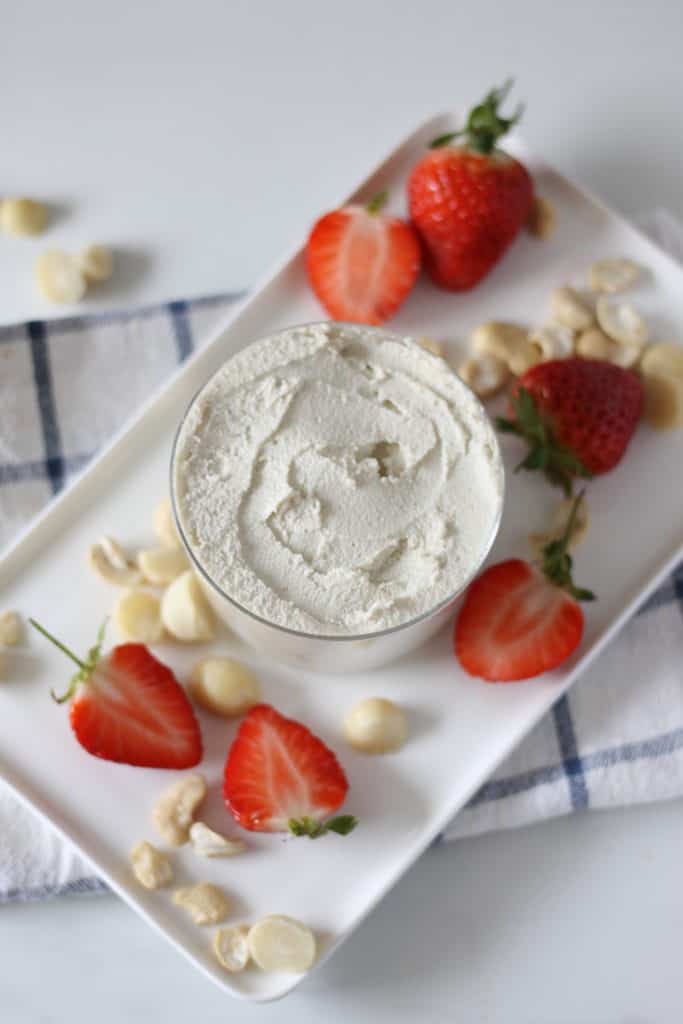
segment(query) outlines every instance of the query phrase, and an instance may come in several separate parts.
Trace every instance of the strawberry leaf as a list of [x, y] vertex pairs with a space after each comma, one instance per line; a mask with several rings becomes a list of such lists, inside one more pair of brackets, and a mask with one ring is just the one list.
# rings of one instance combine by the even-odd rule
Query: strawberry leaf
[[316, 839], [330, 831], [343, 836], [347, 835], [357, 826], [357, 819], [351, 815], [341, 815], [324, 822], [318, 821], [308, 816], [304, 816], [300, 819], [292, 818], [288, 820], [288, 829], [293, 835], [298, 837], [305, 836], [311, 839]]
[[585, 493], [581, 492], [574, 500], [563, 534], [558, 538], [549, 542], [542, 550], [543, 562], [542, 566], [544, 574], [550, 582], [569, 593], [577, 601], [590, 601], [595, 599], [593, 592], [575, 585], [572, 578], [572, 571], [573, 561], [568, 549], [570, 541], [576, 526], [576, 519], [579, 505]]

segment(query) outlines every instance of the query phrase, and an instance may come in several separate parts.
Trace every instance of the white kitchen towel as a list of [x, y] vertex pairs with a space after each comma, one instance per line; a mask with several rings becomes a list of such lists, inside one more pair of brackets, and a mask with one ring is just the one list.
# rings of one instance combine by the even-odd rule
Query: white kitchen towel
[[[567, 697], [563, 697], [457, 817], [443, 835], [447, 839], [525, 824], [578, 810], [639, 803], [683, 795], [683, 565], [638, 613]], [[160, 382], [205, 338], [239, 296], [227, 295], [188, 302], [179, 301], [136, 312], [23, 324], [0, 329], [0, 547], [59, 491]], [[41, 898], [63, 892], [96, 892], [106, 890], [87, 865], [0, 784], [0, 901]], [[643, 228], [683, 262], [683, 226], [661, 209], [640, 222]]]

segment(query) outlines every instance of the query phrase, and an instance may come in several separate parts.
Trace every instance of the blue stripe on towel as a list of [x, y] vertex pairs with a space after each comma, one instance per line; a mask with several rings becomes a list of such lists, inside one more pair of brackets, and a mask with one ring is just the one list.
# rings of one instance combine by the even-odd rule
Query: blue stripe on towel
[[61, 443], [61, 437], [57, 417], [48, 349], [46, 340], [47, 334], [45, 322], [31, 321], [26, 325], [30, 342], [30, 349], [45, 452], [45, 462], [47, 474], [53, 494], [57, 493], [64, 484], [65, 468]]
[[193, 343], [192, 334], [187, 313], [188, 306], [186, 301], [182, 300], [179, 300], [168, 303], [168, 307], [171, 317], [177, 352], [179, 362], [183, 362], [193, 350]]
[[579, 809], [586, 808], [589, 802], [588, 791], [583, 771], [582, 761], [578, 753], [578, 747], [568, 699], [565, 694], [553, 707], [553, 718], [564, 769], [569, 785], [572, 809]]

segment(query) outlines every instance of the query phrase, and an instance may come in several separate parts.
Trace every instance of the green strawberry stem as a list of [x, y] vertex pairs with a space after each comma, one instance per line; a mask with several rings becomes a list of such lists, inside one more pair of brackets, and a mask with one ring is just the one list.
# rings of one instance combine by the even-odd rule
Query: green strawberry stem
[[440, 136], [430, 143], [430, 148], [437, 148], [447, 145], [457, 138], [464, 138], [467, 147], [481, 154], [490, 154], [496, 147], [497, 143], [521, 118], [524, 107], [520, 104], [510, 118], [503, 118], [499, 113], [499, 108], [507, 97], [513, 84], [513, 79], [509, 78], [500, 88], [491, 90], [480, 104], [474, 107], [470, 112], [465, 129]]
[[87, 681], [99, 661], [107, 623], [106, 618], [98, 630], [96, 644], [89, 650], [86, 661], [81, 660], [75, 653], [33, 618], [29, 618], [29, 623], [56, 647], [60, 650], [78, 666], [79, 670], [72, 678], [66, 692], [59, 698], [52, 689], [50, 693], [55, 702], [61, 704], [66, 702], [73, 696], [76, 689], [79, 684]]
[[389, 195], [388, 190], [383, 190], [374, 196], [366, 206], [366, 211], [372, 214], [381, 211], [388, 201]]
[[311, 839], [317, 838], [329, 832], [333, 832], [340, 835], [345, 836], [355, 829], [358, 823], [356, 818], [351, 815], [341, 815], [330, 819], [326, 822], [321, 822], [307, 816], [298, 819], [294, 818], [289, 819], [288, 826], [290, 832], [296, 836], [306, 836]]
[[542, 550], [542, 570], [551, 583], [566, 591], [577, 601], [587, 601], [596, 600], [593, 592], [575, 585], [572, 578], [572, 559], [568, 551], [571, 538], [574, 532], [579, 505], [586, 491], [582, 491], [574, 499], [563, 533], [559, 538], [548, 543]]
[[515, 418], [511, 420], [504, 417], [497, 417], [495, 422], [498, 429], [502, 432], [513, 433], [525, 440], [529, 446], [529, 453], [515, 468], [515, 472], [522, 470], [542, 470], [550, 482], [562, 487], [567, 497], [572, 495], [572, 481], [575, 476], [590, 478], [592, 474], [572, 451], [558, 441], [550, 424], [542, 415], [531, 393], [525, 387], [519, 387], [511, 399]]

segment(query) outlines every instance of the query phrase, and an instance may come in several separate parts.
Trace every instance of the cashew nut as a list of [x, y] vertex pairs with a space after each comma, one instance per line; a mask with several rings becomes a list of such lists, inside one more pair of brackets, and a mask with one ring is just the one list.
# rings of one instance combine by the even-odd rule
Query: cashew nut
[[505, 385], [510, 375], [507, 365], [500, 358], [490, 353], [485, 353], [466, 359], [458, 369], [458, 373], [461, 378], [472, 390], [479, 397], [485, 399], [497, 394]]
[[262, 970], [302, 973], [309, 969], [315, 961], [316, 953], [316, 940], [311, 930], [305, 925], [289, 917], [282, 915], [272, 915], [264, 918], [251, 927], [248, 934], [248, 944], [251, 957]]
[[554, 232], [556, 225], [556, 219], [554, 207], [548, 200], [540, 196], [534, 196], [530, 213], [528, 217], [526, 225], [527, 229], [531, 235], [540, 239], [545, 239], [550, 237]]
[[168, 587], [163, 595], [161, 605], [161, 616], [163, 624], [170, 634], [177, 639], [186, 642], [196, 642], [210, 640], [214, 634], [214, 621], [213, 614], [192, 570], [188, 570], [176, 578]]
[[200, 856], [208, 858], [239, 855], [246, 850], [246, 845], [242, 839], [231, 839], [216, 832], [207, 826], [204, 822], [196, 821], [191, 826], [189, 830], [189, 837], [195, 853]]
[[134, 875], [138, 882], [147, 889], [157, 889], [172, 881], [173, 873], [169, 860], [163, 853], [146, 841], [143, 841], [136, 846], [131, 853], [131, 862]]
[[0, 205], [0, 227], [7, 235], [16, 236], [35, 235], [43, 232], [47, 222], [48, 212], [46, 206], [41, 202], [27, 198], [7, 198]]
[[439, 341], [427, 336], [422, 336], [417, 339], [417, 344], [422, 348], [434, 355], [440, 357], [444, 357], [444, 347]]
[[238, 973], [246, 967], [250, 959], [248, 940], [249, 926], [241, 924], [228, 927], [217, 929], [213, 941], [214, 952], [220, 964], [231, 973]]
[[550, 323], [533, 331], [529, 336], [531, 343], [539, 350], [542, 362], [551, 360], [567, 358], [573, 354], [575, 334], [574, 330], [560, 323]]
[[180, 888], [173, 893], [173, 902], [187, 910], [195, 924], [200, 925], [221, 923], [227, 916], [230, 909], [230, 901], [223, 891], [211, 883], [199, 883], [194, 885]]
[[0, 646], [12, 646], [16, 645], [20, 642], [22, 629], [20, 617], [16, 611], [9, 610], [0, 614]]
[[154, 513], [154, 527], [155, 533], [158, 539], [163, 546], [171, 548], [180, 546], [181, 542], [176, 528], [170, 499], [166, 496], [158, 505]]
[[104, 536], [89, 549], [89, 563], [92, 569], [102, 578], [109, 582], [119, 585], [133, 587], [142, 581], [142, 576], [139, 570], [127, 556], [123, 548], [117, 541], [110, 537]]
[[679, 377], [683, 376], [683, 346], [671, 343], [661, 342], [649, 346], [642, 357], [640, 368], [644, 375], [671, 376]]
[[489, 321], [476, 328], [471, 337], [472, 346], [475, 353], [480, 354], [488, 353], [494, 355], [503, 362], [514, 375], [518, 376], [540, 361], [538, 350], [531, 344], [526, 330], [515, 324], [497, 321]]
[[157, 596], [149, 592], [135, 589], [124, 592], [118, 599], [114, 607], [113, 614], [114, 623], [121, 638], [127, 641], [152, 645], [157, 643], [161, 640], [163, 633], [159, 600]]
[[194, 699], [203, 707], [214, 714], [226, 717], [233, 717], [243, 714], [260, 701], [260, 686], [257, 678], [246, 666], [232, 659], [225, 657], [212, 656], [204, 659], [195, 664], [191, 674], [190, 691]]
[[[560, 502], [554, 511], [549, 528], [546, 532], [529, 534], [529, 541], [537, 556], [541, 555], [543, 548], [553, 541], [559, 539], [564, 533], [575, 498], [568, 498]], [[568, 545], [569, 549], [575, 548], [585, 536], [589, 523], [587, 503], [583, 496], [577, 504], [577, 508], [572, 532], [570, 536]]]
[[98, 283], [109, 279], [113, 271], [113, 256], [110, 249], [102, 245], [90, 245], [79, 254], [77, 261], [83, 275], [88, 283]]
[[64, 251], [55, 249], [46, 251], [38, 257], [34, 267], [34, 275], [37, 286], [44, 298], [51, 302], [62, 304], [73, 304], [79, 302], [86, 293], [86, 281], [76, 260]]
[[153, 585], [166, 586], [189, 568], [189, 562], [182, 548], [178, 547], [164, 547], [162, 548], [143, 550], [138, 555], [138, 565], [146, 581]]
[[643, 376], [644, 402], [643, 419], [653, 428], [661, 430], [671, 429], [683, 425], [683, 376], [663, 376], [648, 374]]
[[574, 330], [583, 330], [591, 326], [594, 321], [594, 315], [591, 308], [578, 292], [566, 285], [555, 290], [552, 295], [551, 306], [552, 317], [556, 322]]
[[200, 773], [193, 773], [182, 777], [164, 791], [158, 801], [153, 812], [153, 820], [160, 833], [171, 846], [180, 846], [188, 841], [190, 828], [196, 811], [206, 796], [207, 788], [205, 779]]
[[606, 335], [598, 327], [592, 327], [580, 335], [576, 343], [576, 353], [585, 358], [614, 362], [621, 346]]
[[396, 751], [404, 745], [408, 735], [408, 726], [405, 712], [390, 700], [379, 698], [368, 698], [357, 703], [346, 715], [343, 725], [345, 737], [351, 746], [366, 753], [378, 754]]
[[603, 259], [594, 263], [589, 267], [588, 274], [589, 285], [592, 290], [598, 292], [616, 293], [624, 291], [635, 283], [642, 273], [639, 265], [628, 259]]
[[631, 304], [611, 301], [602, 295], [598, 300], [596, 308], [598, 322], [600, 327], [609, 337], [623, 345], [638, 346], [642, 347], [648, 339], [648, 330], [644, 321], [638, 312]]

